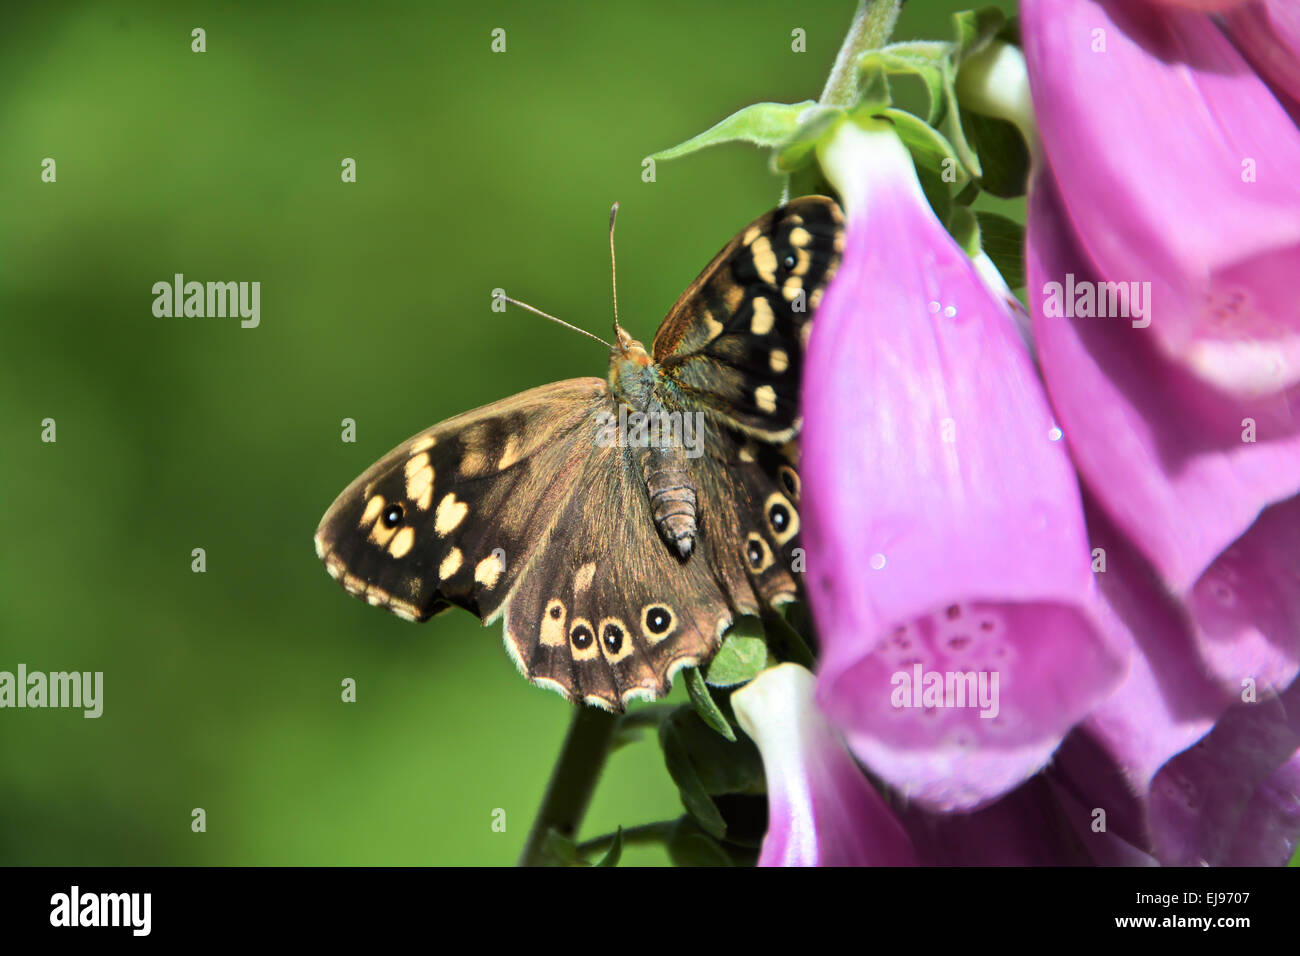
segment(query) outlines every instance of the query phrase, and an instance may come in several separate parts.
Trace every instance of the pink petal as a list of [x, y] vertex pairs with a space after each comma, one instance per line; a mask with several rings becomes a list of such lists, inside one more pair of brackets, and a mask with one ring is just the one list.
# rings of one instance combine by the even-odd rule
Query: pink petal
[[[967, 255], [951, 240], [924, 200], [908, 156], [891, 133], [864, 146], [858, 177], [840, 188], [850, 201], [847, 247], [838, 275], [820, 307], [805, 369], [803, 454], [804, 522], [811, 599], [823, 648], [817, 697], [859, 758], [905, 796], [936, 808], [973, 807], [1016, 786], [1043, 765], [1070, 727], [1103, 698], [1120, 675], [1123, 659], [1109, 648], [1082, 610], [1093, 590], [1077, 484], [1036, 372], [1007, 307], [985, 287]], [[894, 675], [919, 663], [927, 671], [983, 671], [1000, 682], [998, 716], [981, 717], [979, 708], [898, 708], [892, 704]]]
[[[1286, 548], [1287, 535], [1296, 534], [1293, 510], [1260, 511], [1300, 490], [1300, 389], [1256, 400], [1227, 399], [1161, 356], [1147, 330], [1109, 319], [1048, 318], [1041, 300], [1033, 295], [1034, 325], [1042, 370], [1079, 472], [1113, 521], [1159, 571], [1176, 594], [1189, 598], [1201, 629], [1197, 636], [1207, 661], [1221, 679], [1235, 687], [1244, 675], [1271, 686], [1289, 685], [1300, 665], [1300, 626], [1294, 553]], [[1071, 223], [1060, 205], [1054, 181], [1046, 174], [1037, 176], [1029, 199], [1028, 286], [1036, 291], [1071, 274], [1077, 282], [1094, 281], [1096, 273], [1074, 241]], [[1253, 422], [1255, 442], [1243, 442], [1245, 420]], [[1242, 577], [1262, 574], [1268, 586], [1250, 585]], [[1233, 598], [1238, 592], [1261, 597], [1256, 601]], [[1220, 557], [1239, 538], [1239, 547]]]
[[1289, 100], [1294, 118], [1296, 105], [1300, 103], [1300, 5], [1293, 0], [1252, 0], [1235, 8], [1226, 18], [1228, 32], [1238, 47], [1259, 73]]
[[[1205, 381], [1240, 395], [1260, 395], [1300, 383], [1300, 304], [1293, 278], [1300, 270], [1300, 129], [1209, 16], [1110, 0], [1023, 0], [1021, 7], [1026, 60], [1044, 150], [1080, 242], [1103, 280], [1150, 282], [1148, 335], [1162, 352]], [[1094, 53], [1100, 37], [1106, 49]]]
[[[1211, 734], [1194, 747], [1174, 758], [1157, 776], [1152, 787], [1150, 821], [1155, 855], [1164, 863], [1174, 865], [1217, 865], [1233, 862], [1234, 854], [1272, 865], [1285, 864], [1300, 835], [1300, 813], [1296, 812], [1294, 790], [1291, 800], [1279, 799], [1278, 788], [1288, 786], [1294, 771], [1285, 766], [1293, 761], [1300, 742], [1300, 684], [1282, 696], [1251, 704], [1239, 703], [1227, 712]], [[1263, 845], [1255, 838], [1269, 834]]]
[[917, 860], [906, 833], [877, 791], [873, 788], [813, 702], [814, 675], [795, 664], [785, 664], [765, 671], [731, 697], [739, 725], [756, 742], [763, 760], [768, 792], [769, 821], [759, 860], [759, 866], [831, 866], [912, 865]]

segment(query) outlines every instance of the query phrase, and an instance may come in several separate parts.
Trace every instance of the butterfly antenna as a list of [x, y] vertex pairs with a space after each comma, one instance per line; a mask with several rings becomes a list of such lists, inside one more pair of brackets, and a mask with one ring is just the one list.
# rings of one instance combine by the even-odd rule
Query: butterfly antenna
[[615, 243], [614, 239], [616, 218], [620, 203], [616, 202], [611, 206], [609, 230], [609, 238], [611, 261], [611, 279], [614, 316], [614, 329], [618, 340], [621, 344], [625, 344], [626, 334], [619, 324], [618, 318]]
[[590, 332], [551, 315], [523, 302], [507, 296], [502, 296], [503, 300], [574, 331], [600, 342], [612, 351], [617, 351], [616, 347]]

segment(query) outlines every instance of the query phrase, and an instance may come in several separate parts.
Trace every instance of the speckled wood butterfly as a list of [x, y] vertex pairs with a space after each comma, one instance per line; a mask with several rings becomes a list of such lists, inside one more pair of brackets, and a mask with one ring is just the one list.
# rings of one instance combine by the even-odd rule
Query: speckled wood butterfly
[[[468, 609], [487, 624], [503, 616], [506, 648], [525, 676], [572, 699], [619, 711], [632, 699], [661, 697], [679, 668], [706, 663], [737, 616], [758, 613], [796, 598], [800, 484], [795, 454], [801, 365], [813, 313], [840, 260], [844, 218], [832, 199], [816, 196], [796, 200], [757, 219], [726, 245], [684, 293], [659, 328], [649, 352], [616, 323], [608, 379], [582, 378], [545, 385], [449, 419], [405, 441], [353, 481], [325, 513], [314, 540], [328, 571], [348, 592], [412, 621], [423, 621], [453, 605]], [[699, 423], [690, 448], [668, 427], [652, 440], [601, 441], [620, 411], [667, 422], [690, 420]]]

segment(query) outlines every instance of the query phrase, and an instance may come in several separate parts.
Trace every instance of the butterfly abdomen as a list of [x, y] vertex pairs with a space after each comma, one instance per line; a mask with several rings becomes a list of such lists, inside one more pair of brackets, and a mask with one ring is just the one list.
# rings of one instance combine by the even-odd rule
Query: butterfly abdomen
[[648, 450], [643, 463], [643, 472], [655, 523], [665, 542], [684, 558], [691, 553], [697, 532], [696, 511], [697, 498], [693, 478], [682, 457], [674, 454], [675, 448], [659, 449]]

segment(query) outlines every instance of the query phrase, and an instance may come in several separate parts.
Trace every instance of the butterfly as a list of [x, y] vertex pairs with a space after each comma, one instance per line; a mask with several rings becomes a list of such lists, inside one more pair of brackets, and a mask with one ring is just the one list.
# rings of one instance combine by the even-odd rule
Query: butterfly
[[842, 212], [832, 199], [814, 196], [797, 199], [756, 219], [724, 246], [666, 315], [648, 350], [616, 323], [608, 375], [546, 384], [449, 419], [404, 441], [349, 484], [326, 512], [315, 535], [316, 550], [327, 570], [349, 593], [412, 621], [423, 621], [457, 605], [489, 624], [503, 618], [505, 647], [524, 676], [571, 699], [619, 712], [632, 700], [665, 695], [680, 668], [706, 664], [738, 616], [760, 614], [799, 596], [799, 504], [801, 487], [794, 441], [799, 431], [799, 383], [813, 315], [839, 263], [844, 241]]

